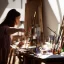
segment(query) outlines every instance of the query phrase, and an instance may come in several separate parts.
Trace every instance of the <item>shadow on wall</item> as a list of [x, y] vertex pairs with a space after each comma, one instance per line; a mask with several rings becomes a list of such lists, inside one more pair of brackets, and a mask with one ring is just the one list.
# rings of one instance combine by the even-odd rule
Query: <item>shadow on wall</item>
[[8, 0], [0, 0], [0, 18], [1, 16], [8, 4]]
[[46, 27], [48, 27], [53, 30], [53, 31], [57, 33], [58, 27], [58, 21], [54, 13], [53, 12], [53, 11], [48, 1], [49, 0], [43, 0], [43, 22], [44, 26], [43, 24], [44, 29], [43, 27], [44, 33], [45, 38], [46, 38], [50, 35], [54, 35], [54, 33], [50, 30]]

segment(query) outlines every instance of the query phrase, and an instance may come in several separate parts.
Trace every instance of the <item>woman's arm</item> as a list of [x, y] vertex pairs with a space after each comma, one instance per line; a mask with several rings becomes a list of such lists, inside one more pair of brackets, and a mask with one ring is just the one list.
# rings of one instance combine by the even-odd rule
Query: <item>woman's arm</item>
[[13, 34], [13, 33], [21, 31], [19, 32], [25, 32], [25, 30], [21, 28], [13, 28], [9, 27], [7, 31], [8, 31], [9, 34]]

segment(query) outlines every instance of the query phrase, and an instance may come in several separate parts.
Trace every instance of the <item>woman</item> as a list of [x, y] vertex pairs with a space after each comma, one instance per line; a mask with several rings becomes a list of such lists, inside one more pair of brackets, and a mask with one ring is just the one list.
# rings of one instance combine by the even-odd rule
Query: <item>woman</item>
[[12, 28], [16, 26], [14, 25], [18, 25], [20, 22], [20, 13], [14, 9], [11, 9], [8, 13], [4, 21], [1, 23], [0, 28], [0, 64], [7, 64], [8, 55], [10, 50], [10, 46], [11, 40], [10, 35], [14, 33], [19, 31], [24, 32], [24, 29]]

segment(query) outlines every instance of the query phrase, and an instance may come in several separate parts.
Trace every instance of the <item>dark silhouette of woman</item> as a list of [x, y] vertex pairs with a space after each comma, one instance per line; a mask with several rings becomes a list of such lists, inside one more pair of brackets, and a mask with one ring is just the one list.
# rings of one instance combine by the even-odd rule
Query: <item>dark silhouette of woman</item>
[[15, 28], [14, 29], [15, 25], [19, 25], [20, 21], [20, 13], [14, 9], [11, 9], [7, 14], [6, 18], [5, 19], [0, 25], [0, 64], [7, 64], [8, 57], [10, 49], [10, 45], [11, 41], [10, 35], [14, 33], [19, 31], [24, 32], [26, 30], [19, 28]]

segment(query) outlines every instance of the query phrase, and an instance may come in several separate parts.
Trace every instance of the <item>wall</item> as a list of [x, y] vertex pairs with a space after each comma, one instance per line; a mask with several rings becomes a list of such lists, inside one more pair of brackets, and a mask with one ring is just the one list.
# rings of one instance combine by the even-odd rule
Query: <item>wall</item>
[[21, 8], [21, 6], [22, 0], [8, 0], [9, 4], [8, 4], [7, 8]]
[[[23, 21], [25, 20], [25, 6], [26, 0], [13, 0], [15, 1], [11, 0], [8, 0], [8, 3], [6, 8], [4, 9], [2, 14], [0, 18], [0, 23], [3, 21], [8, 11], [13, 8], [17, 9], [17, 12], [18, 10], [21, 14], [21, 16], [20, 20]], [[5, 4], [5, 2], [3, 0], [4, 3], [2, 4]]]
[[[43, 28], [45, 37], [48, 37], [50, 35], [54, 35], [54, 34], [50, 29], [52, 29], [53, 31], [57, 33], [58, 27], [58, 21], [55, 16], [51, 7], [48, 1], [49, 0], [43, 0], [43, 22], [44, 26], [43, 24], [44, 30]], [[51, 28], [49, 29], [47, 27]]]
[[18, 0], [12, 1], [14, 0], [8, 0], [9, 2], [9, 6], [8, 4], [7, 8], [16, 8], [21, 14], [21, 19], [19, 20], [24, 21], [25, 17], [25, 6], [26, 0]]

